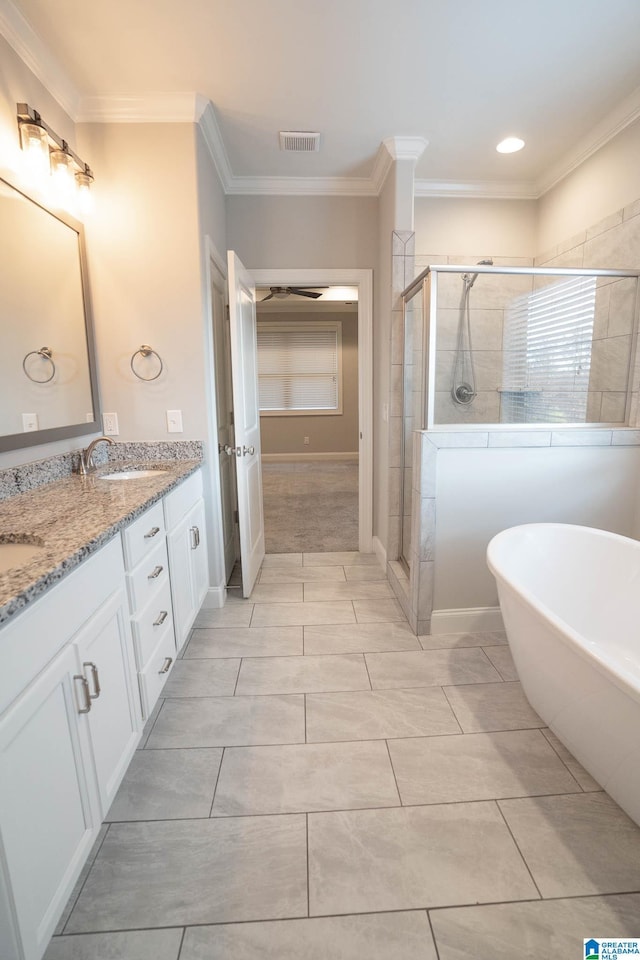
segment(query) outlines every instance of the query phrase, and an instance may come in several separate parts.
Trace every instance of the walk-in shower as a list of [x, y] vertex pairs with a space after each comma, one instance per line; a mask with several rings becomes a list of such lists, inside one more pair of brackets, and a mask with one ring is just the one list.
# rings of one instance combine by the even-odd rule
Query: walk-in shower
[[[473, 352], [473, 336], [471, 330], [471, 311], [469, 303], [471, 289], [478, 277], [478, 273], [462, 273], [462, 293], [460, 297], [460, 315], [458, 319], [458, 338], [456, 346], [456, 353], [451, 374], [451, 399], [456, 403], [473, 403], [477, 395], [476, 384], [476, 373]], [[493, 260], [479, 260], [479, 266], [493, 266]]]
[[414, 443], [416, 431], [474, 429], [484, 426], [530, 429], [534, 426], [619, 426], [636, 422], [639, 384], [633, 381], [640, 379], [640, 364], [635, 363], [638, 322], [638, 271], [495, 266], [485, 260], [473, 265], [436, 265], [426, 268], [403, 293], [404, 313], [402, 471], [400, 498], [400, 556], [407, 567], [411, 565], [411, 546]]

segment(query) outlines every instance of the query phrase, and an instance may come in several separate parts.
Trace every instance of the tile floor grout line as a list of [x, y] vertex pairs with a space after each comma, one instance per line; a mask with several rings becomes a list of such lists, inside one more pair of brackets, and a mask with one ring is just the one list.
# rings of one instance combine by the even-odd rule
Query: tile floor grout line
[[304, 706], [304, 717], [305, 737], [304, 741], [306, 745], [308, 743], [307, 734], [307, 694], [305, 693], [303, 694]]
[[427, 920], [430, 929], [435, 951], [436, 955], [436, 960], [440, 960], [440, 954], [438, 945], [430, 914], [430, 908], [425, 909]]
[[305, 812], [306, 836], [306, 868], [307, 890], [307, 917], [310, 917], [310, 859], [309, 836], [309, 814]]
[[[544, 898], [530, 868], [528, 863], [521, 849], [502, 809], [499, 801], [497, 798], [494, 802], [499, 812], [525, 866], [530, 876], [535, 888], [538, 892], [540, 899], [544, 901]], [[503, 799], [514, 799], [512, 798], [500, 798]]]
[[396, 772], [393, 763], [389, 746], [389, 742], [385, 739], [385, 744], [394, 781], [399, 800], [399, 804], [402, 808], [404, 805], [399, 787]]
[[[471, 799], [414, 803], [403, 803], [400, 796], [400, 802], [383, 805], [290, 810], [280, 811], [223, 814], [215, 816], [208, 815], [197, 817], [180, 816], [148, 819], [110, 821], [106, 826], [120, 827], [126, 825], [192, 823], [207, 823], [234, 820], [259, 819], [279, 817], [296, 817], [312, 815], [338, 815], [343, 814], [394, 811], [406, 811], [439, 807], [453, 807], [474, 804], [498, 804], [502, 801], [521, 800], [536, 800], [549, 798], [572, 797], [583, 795], [575, 792], [568, 794], [563, 793], [513, 796], [508, 797]], [[518, 851], [524, 861], [524, 859], [519, 847]]]
[[[454, 717], [455, 721], [458, 725], [462, 734], [467, 735], [462, 726], [453, 705], [449, 699], [447, 695], [446, 690], [444, 684], [440, 688]], [[481, 731], [484, 732], [499, 732], [497, 731]], [[508, 731], [511, 732], [516, 732], [514, 731]]]
[[[550, 730], [550, 729], [547, 725], [543, 728], [539, 728], [545, 740], [552, 748], [560, 760], [573, 778], [578, 784], [583, 793], [588, 793], [599, 792], [597, 791], [586, 791], [582, 785], [578, 780], [569, 767], [567, 763], [555, 746], [553, 742], [549, 740], [544, 731], [545, 729]], [[596, 783], [595, 778], [592, 778]]]
[[73, 905], [64, 924], [60, 936], [65, 935], [66, 928], [74, 912], [88, 879], [94, 865], [103, 846], [111, 827], [111, 823], [102, 822], [101, 826], [106, 826], [106, 830], [95, 856], [91, 861], [90, 866], [81, 885], [77, 895], [74, 900]]
[[182, 934], [176, 960], [180, 960], [182, 953], [183, 948], [186, 935], [187, 927], [185, 924], [182, 929]]
[[371, 692], [373, 692], [373, 686], [371, 680], [368, 663], [366, 658], [366, 654], [363, 652], [361, 655], [363, 659], [364, 664]]
[[[230, 698], [235, 698], [241, 671], [244, 658], [240, 658], [240, 661], [238, 666], [238, 670], [235, 681], [233, 693]], [[179, 699], [178, 697], [174, 699]], [[205, 698], [208, 699], [210, 698]]]
[[302, 915], [285, 917], [259, 918], [247, 920], [224, 920], [185, 924], [178, 923], [155, 926], [132, 927], [101, 930], [85, 930], [56, 935], [53, 939], [64, 937], [73, 938], [96, 934], [103, 934], [145, 932], [154, 932], [158, 930], [200, 928], [212, 926], [223, 926], [245, 924], [272, 923], [289, 922], [308, 919], [337, 919], [348, 917], [377, 916], [383, 914], [390, 915], [411, 912], [421, 912], [446, 911], [460, 909], [547, 903], [588, 899], [598, 899], [610, 897], [629, 897], [640, 896], [640, 890], [621, 891], [610, 893], [573, 894], [543, 898], [529, 898], [514, 900], [477, 902], [473, 901], [429, 906], [405, 907], [344, 913], [316, 914], [306, 917]]
[[214, 787], [210, 808], [209, 815], [210, 820], [213, 816], [213, 811], [217, 789], [221, 773], [227, 747], [223, 747]]

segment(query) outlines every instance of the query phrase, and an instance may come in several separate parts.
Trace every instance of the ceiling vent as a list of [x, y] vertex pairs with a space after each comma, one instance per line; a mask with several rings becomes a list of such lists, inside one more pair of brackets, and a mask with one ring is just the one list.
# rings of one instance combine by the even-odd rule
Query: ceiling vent
[[320, 133], [307, 131], [281, 131], [279, 135], [280, 141], [280, 146], [283, 151], [304, 152], [319, 152], [320, 144]]

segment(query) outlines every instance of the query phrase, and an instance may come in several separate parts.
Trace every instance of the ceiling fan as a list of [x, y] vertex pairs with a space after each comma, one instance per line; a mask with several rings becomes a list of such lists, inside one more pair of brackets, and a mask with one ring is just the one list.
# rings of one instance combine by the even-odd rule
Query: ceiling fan
[[258, 302], [264, 302], [273, 298], [284, 299], [293, 294], [296, 295], [316, 299], [323, 295], [315, 291], [329, 288], [325, 286], [314, 287], [313, 290], [309, 288], [293, 287], [270, 286], [270, 293]]

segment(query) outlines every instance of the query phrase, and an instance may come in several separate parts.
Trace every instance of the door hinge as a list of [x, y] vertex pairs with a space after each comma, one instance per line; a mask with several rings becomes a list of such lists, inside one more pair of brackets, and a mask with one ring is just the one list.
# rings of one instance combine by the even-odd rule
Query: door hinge
[[234, 515], [233, 513], [235, 523], [239, 523], [239, 514], [238, 510], [234, 510]]
[[230, 411], [229, 416], [229, 424], [233, 426], [234, 424], [234, 415], [233, 411]]

